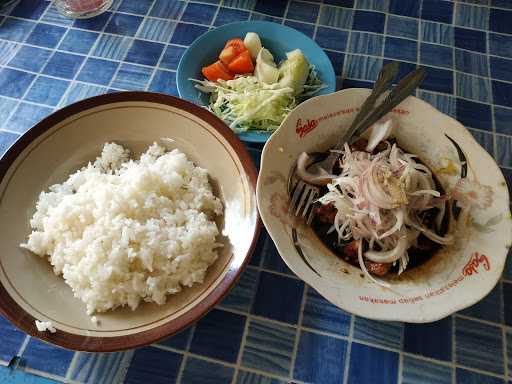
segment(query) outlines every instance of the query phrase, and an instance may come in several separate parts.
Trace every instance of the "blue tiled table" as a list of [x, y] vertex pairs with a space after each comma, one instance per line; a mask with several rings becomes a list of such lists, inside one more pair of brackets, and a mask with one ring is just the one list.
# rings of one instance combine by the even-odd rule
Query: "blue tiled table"
[[[237, 20], [268, 20], [289, 25], [314, 38], [325, 49], [336, 71], [339, 88], [371, 86], [383, 62], [399, 60], [405, 73], [420, 64], [428, 69], [428, 77], [416, 95], [464, 123], [480, 143], [496, 158], [508, 180], [512, 183], [512, 1], [508, 0], [328, 0], [320, 1], [250, 0], [217, 0], [189, 1], [163, 0], [117, 0], [110, 11], [93, 19], [74, 21], [60, 16], [49, 1], [24, 0], [15, 8], [0, 15], [0, 149], [2, 153], [36, 122], [56, 109], [86, 97], [112, 91], [142, 89], [176, 95], [175, 69], [185, 48], [208, 29]], [[226, 299], [195, 326], [159, 344], [127, 352], [111, 354], [74, 353], [47, 345], [21, 333], [0, 317], [0, 383], [175, 383], [312, 383], [331, 384], [509, 383], [512, 376], [512, 265], [509, 261], [503, 279], [483, 302], [452, 316], [428, 325], [376, 322], [349, 315], [326, 302], [319, 294], [296, 278], [284, 265], [265, 231], [249, 267]], [[252, 148], [255, 159], [259, 159], [259, 148]]]

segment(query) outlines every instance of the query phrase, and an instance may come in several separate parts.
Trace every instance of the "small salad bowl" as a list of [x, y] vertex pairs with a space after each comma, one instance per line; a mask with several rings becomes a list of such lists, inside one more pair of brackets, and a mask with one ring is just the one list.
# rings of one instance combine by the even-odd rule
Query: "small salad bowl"
[[287, 188], [288, 178], [300, 153], [322, 152], [328, 150], [347, 129], [370, 91], [366, 89], [348, 89], [330, 95], [320, 96], [306, 101], [293, 110], [264, 146], [257, 188], [257, 201], [263, 221], [281, 256], [290, 269], [332, 303], [345, 310], [360, 316], [372, 319], [418, 323], [435, 321], [476, 303], [488, 294], [499, 280], [512, 242], [512, 220], [509, 208], [509, 194], [505, 179], [493, 159], [475, 140], [464, 126], [420, 99], [409, 97], [390, 113], [398, 127], [393, 134], [400, 146], [409, 153], [414, 154], [431, 169], [445, 191], [452, 190], [457, 184], [457, 203], [470, 204], [469, 215], [455, 215], [454, 244], [443, 247], [424, 263], [383, 279], [390, 287], [381, 286], [369, 280], [360, 269], [348, 263], [331, 251], [305, 222], [288, 213], [289, 200]]
[[[246, 21], [227, 24], [205, 33], [190, 46], [183, 55], [177, 68], [177, 86], [180, 97], [199, 105], [204, 106], [208, 104], [208, 95], [201, 93], [190, 79], [204, 80], [201, 72], [202, 68], [218, 60], [218, 56], [227, 41], [234, 38], [243, 38], [249, 32], [256, 32], [261, 40], [263, 47], [267, 48], [273, 55], [276, 63], [286, 58], [286, 53], [296, 49], [300, 49], [308, 61], [315, 67], [318, 77], [326, 86], [315, 94], [324, 95], [334, 92], [336, 87], [336, 79], [333, 67], [327, 55], [312, 39], [300, 32], [290, 27], [277, 23], [258, 21]], [[267, 131], [255, 131], [251, 130], [239, 134], [240, 139], [249, 142], [264, 143], [273, 132]]]

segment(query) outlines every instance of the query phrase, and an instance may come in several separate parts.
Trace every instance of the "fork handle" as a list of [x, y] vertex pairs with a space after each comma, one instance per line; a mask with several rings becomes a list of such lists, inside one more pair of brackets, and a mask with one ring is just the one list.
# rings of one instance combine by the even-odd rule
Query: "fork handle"
[[369, 115], [377, 99], [388, 89], [391, 82], [396, 76], [398, 72], [399, 66], [399, 62], [392, 62], [383, 66], [375, 83], [371, 93], [365, 100], [361, 106], [359, 111], [353, 121], [346, 134], [341, 137], [336, 146], [335, 149], [342, 149], [344, 143], [352, 137], [357, 127], [366, 116]]
[[425, 69], [420, 67], [403, 78], [386, 97], [383, 102], [372, 111], [364, 120], [360, 122], [358, 126], [355, 130], [353, 136], [349, 139], [349, 143], [352, 143], [355, 139], [361, 135], [371, 126], [400, 103], [411, 94], [413, 90], [417, 88], [421, 83], [426, 75]]
[[[370, 113], [377, 99], [388, 89], [391, 82], [396, 76], [398, 72], [399, 66], [399, 62], [391, 62], [382, 67], [382, 68], [375, 83], [370, 95], [366, 98], [348, 130], [345, 135], [341, 136], [335, 147], [332, 149], [339, 150], [343, 149], [344, 143], [348, 141], [353, 135], [355, 130], [363, 119]], [[336, 152], [330, 152], [329, 156], [322, 162], [326, 169], [331, 170], [339, 156]]]

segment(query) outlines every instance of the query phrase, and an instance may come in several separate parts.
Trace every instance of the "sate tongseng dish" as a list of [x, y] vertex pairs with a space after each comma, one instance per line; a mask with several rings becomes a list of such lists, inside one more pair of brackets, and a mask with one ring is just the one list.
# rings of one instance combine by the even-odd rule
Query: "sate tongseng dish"
[[371, 275], [382, 276], [393, 272], [400, 274], [407, 268], [420, 264], [426, 260], [442, 246], [453, 242], [453, 237], [448, 230], [451, 205], [449, 195], [445, 193], [429, 168], [422, 163], [416, 156], [403, 150], [394, 139], [387, 139], [392, 130], [393, 121], [389, 120], [373, 127], [369, 140], [360, 139], [351, 145], [345, 144], [334, 172], [334, 178], [321, 192], [313, 225], [314, 229], [325, 244], [346, 261], [360, 267], [369, 278], [382, 284]]

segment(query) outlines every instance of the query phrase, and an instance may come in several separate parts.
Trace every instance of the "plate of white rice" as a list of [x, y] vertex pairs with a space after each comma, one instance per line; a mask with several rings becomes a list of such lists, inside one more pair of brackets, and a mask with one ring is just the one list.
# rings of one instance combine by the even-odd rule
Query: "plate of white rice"
[[256, 170], [247, 151], [225, 124], [203, 109], [170, 96], [139, 92], [129, 92], [99, 96], [70, 105], [40, 122], [10, 148], [0, 163], [0, 312], [17, 326], [30, 334], [66, 348], [90, 351], [113, 351], [148, 344], [177, 332], [200, 318], [222, 298], [237, 279], [247, 262], [254, 247], [260, 225], [255, 200]]

